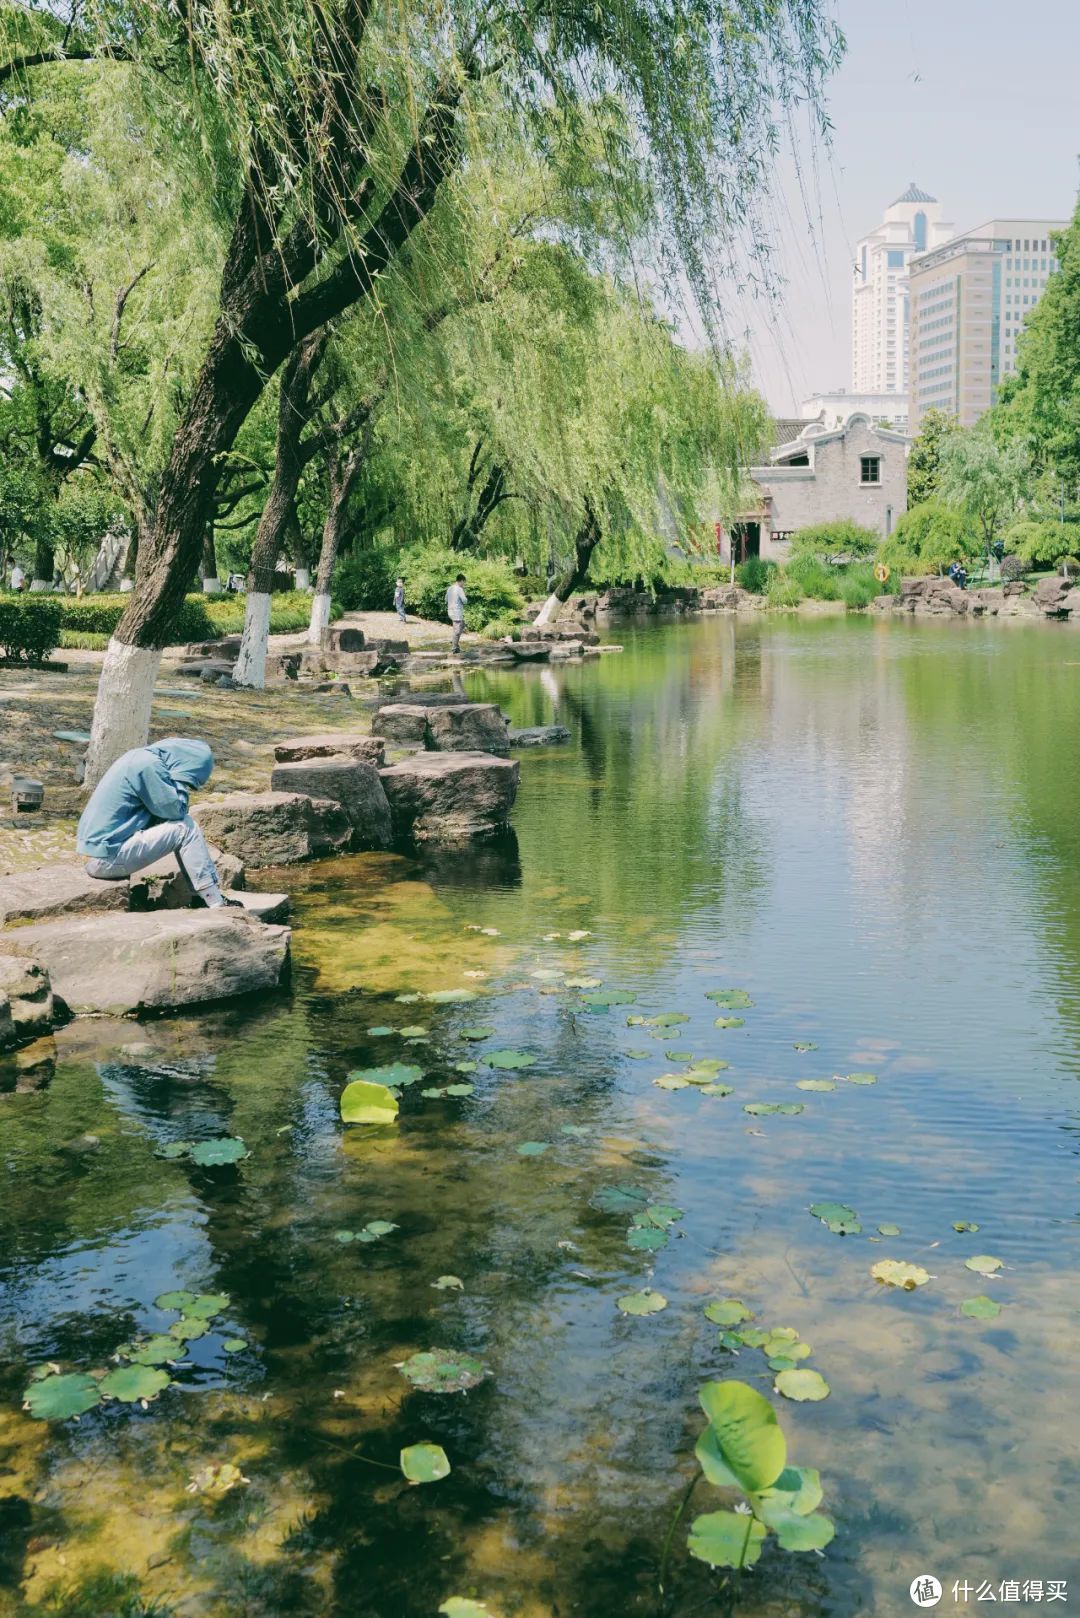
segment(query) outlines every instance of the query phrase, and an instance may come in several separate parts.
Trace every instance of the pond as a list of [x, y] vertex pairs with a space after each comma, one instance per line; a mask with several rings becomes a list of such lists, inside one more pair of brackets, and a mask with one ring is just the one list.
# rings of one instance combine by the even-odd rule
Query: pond
[[[618, 629], [625, 653], [580, 665], [464, 675], [468, 695], [498, 700], [517, 724], [563, 722], [573, 743], [524, 755], [512, 839], [464, 854], [367, 856], [266, 875], [295, 894], [294, 992], [278, 1000], [139, 1025], [86, 1020], [61, 1033], [55, 1070], [35, 1089], [0, 1095], [0, 1613], [425, 1618], [456, 1595], [505, 1618], [728, 1614], [841, 1618], [909, 1612], [911, 1580], [936, 1575], [954, 1612], [1007, 1581], [1080, 1584], [1077, 1538], [1080, 980], [1080, 643], [1059, 627], [727, 619]], [[818, 1469], [835, 1536], [822, 1552], [786, 1552], [770, 1537], [755, 1567], [734, 1579], [687, 1555], [689, 1522], [736, 1499], [701, 1480], [671, 1533], [693, 1477], [703, 1382], [734, 1377], [769, 1395], [797, 1464]], [[35, 1367], [115, 1371], [114, 1349], [176, 1325], [171, 1384], [146, 1405], [114, 1398], [65, 1421], [35, 1420], [20, 1407]], [[790, 1327], [831, 1391], [813, 1402], [784, 1398], [764, 1355], [705, 1317], [708, 1303], [733, 1298], [753, 1312], [753, 1328]], [[420, 1068], [389, 1128], [343, 1127], [338, 1100], [349, 1073], [397, 1062]], [[409, 1357], [436, 1349], [478, 1360], [478, 1385], [452, 1394], [412, 1386]], [[450, 1475], [414, 1486], [400, 1474], [399, 1451], [422, 1441], [443, 1447]], [[911, 1291], [877, 1282], [870, 1267], [893, 1258], [930, 1277]], [[215, 1167], [179, 1146], [238, 1138], [249, 1155]], [[203, 1470], [222, 1463], [247, 1480], [218, 1493]], [[645, 1290], [650, 1314], [624, 1313], [617, 1302]]]

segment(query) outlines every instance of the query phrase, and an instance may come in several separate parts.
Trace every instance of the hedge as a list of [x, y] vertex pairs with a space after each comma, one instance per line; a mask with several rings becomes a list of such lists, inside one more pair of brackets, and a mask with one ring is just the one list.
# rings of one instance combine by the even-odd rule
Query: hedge
[[29, 595], [0, 598], [0, 646], [5, 657], [13, 661], [44, 662], [60, 643], [62, 615], [60, 602], [46, 597]]
[[[171, 645], [213, 639], [225, 634], [239, 633], [243, 629], [245, 608], [243, 595], [211, 597], [198, 594], [186, 596], [170, 638]], [[130, 599], [128, 595], [112, 594], [80, 597], [60, 596], [52, 599], [61, 616], [61, 627], [65, 636], [111, 636]], [[305, 629], [310, 621], [311, 596], [304, 592], [281, 592], [271, 597], [270, 629], [272, 633], [285, 633]], [[341, 615], [335, 608], [331, 616]]]

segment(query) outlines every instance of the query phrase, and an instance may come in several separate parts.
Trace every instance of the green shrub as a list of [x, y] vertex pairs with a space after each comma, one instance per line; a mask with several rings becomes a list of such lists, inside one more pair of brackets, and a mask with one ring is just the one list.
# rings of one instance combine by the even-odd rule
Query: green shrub
[[793, 554], [784, 571], [787, 579], [798, 583], [805, 597], [820, 600], [840, 600], [840, 581], [844, 572], [844, 564], [828, 564], [809, 551], [801, 554]]
[[1003, 582], [1014, 582], [1020, 580], [1028, 569], [1022, 558], [1014, 554], [1008, 554], [1003, 557], [1000, 567], [1001, 578]]
[[38, 663], [45, 661], [60, 643], [61, 617], [60, 603], [54, 598], [38, 594], [0, 598], [0, 643], [4, 656], [11, 660]]
[[796, 531], [791, 540], [791, 560], [805, 556], [815, 557], [822, 561], [832, 558], [853, 559], [870, 557], [878, 547], [881, 536], [847, 518], [838, 521], [810, 526]]
[[863, 609], [880, 594], [889, 593], [887, 584], [883, 585], [875, 578], [872, 565], [867, 564], [856, 564], [844, 570], [839, 582], [839, 597], [849, 609]]
[[1017, 555], [1031, 567], [1037, 564], [1052, 565], [1069, 553], [1074, 543], [1075, 533], [1074, 525], [1051, 521], [1024, 520], [1013, 525], [1006, 531], [1004, 539], [1007, 550]]
[[765, 594], [771, 578], [776, 571], [776, 563], [753, 555], [735, 567], [735, 583], [741, 588], [751, 594]]
[[494, 619], [483, 626], [482, 633], [485, 638], [493, 640], [499, 640], [520, 633], [520, 621], [510, 618]]
[[519, 582], [505, 558], [484, 559], [455, 552], [448, 547], [438, 549], [419, 546], [402, 554], [400, 571], [406, 582], [407, 601], [412, 610], [429, 619], [446, 620], [446, 591], [459, 572], [465, 574], [465, 589], [468, 600], [465, 613], [466, 627], [477, 632], [493, 620], [520, 619], [525, 605]]
[[912, 507], [901, 516], [893, 533], [878, 550], [878, 557], [899, 575], [916, 576], [941, 572], [956, 558], [974, 558], [982, 552], [981, 539], [970, 529], [967, 519], [956, 510], [935, 501], [928, 501]]
[[770, 577], [766, 592], [767, 600], [770, 607], [796, 607], [805, 597], [805, 593], [797, 578], [790, 577], [786, 570], [777, 572]]
[[[186, 597], [170, 637], [171, 645], [207, 640], [227, 634], [237, 634], [244, 628], [245, 600], [243, 595], [206, 596], [193, 594]], [[60, 613], [64, 645], [88, 644], [74, 637], [108, 637], [112, 635], [130, 599], [129, 595], [113, 594], [80, 597], [59, 596], [51, 598]], [[270, 631], [279, 634], [305, 629], [310, 621], [311, 597], [306, 592], [283, 592], [271, 596]], [[341, 616], [338, 606], [331, 616]]]
[[[333, 576], [333, 593], [344, 611], [386, 611], [392, 609], [394, 585], [399, 572], [397, 553], [384, 547], [366, 546], [358, 548], [338, 563]], [[408, 607], [413, 605], [413, 595], [406, 579], [406, 599]]]

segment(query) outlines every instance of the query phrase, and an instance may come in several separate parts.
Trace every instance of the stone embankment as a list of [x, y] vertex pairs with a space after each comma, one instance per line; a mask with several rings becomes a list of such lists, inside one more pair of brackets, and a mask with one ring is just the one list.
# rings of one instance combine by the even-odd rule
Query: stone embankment
[[929, 576], [902, 580], [896, 594], [878, 596], [871, 604], [871, 611], [885, 615], [905, 613], [921, 617], [999, 617], [1080, 621], [1080, 588], [1073, 581], [1057, 576], [1043, 578], [1031, 593], [1020, 581], [1008, 582], [997, 588], [960, 590], [948, 578]]

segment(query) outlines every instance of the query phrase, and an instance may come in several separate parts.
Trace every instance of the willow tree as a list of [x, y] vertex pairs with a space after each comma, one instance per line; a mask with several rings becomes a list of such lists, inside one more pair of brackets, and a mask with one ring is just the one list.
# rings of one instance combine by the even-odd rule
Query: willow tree
[[159, 120], [194, 157], [204, 153], [232, 217], [220, 282], [218, 315], [164, 468], [133, 596], [109, 646], [100, 681], [87, 774], [91, 783], [118, 752], [146, 737], [156, 667], [198, 557], [220, 463], [265, 385], [298, 344], [370, 293], [433, 206], [443, 179], [459, 160], [461, 123], [471, 112], [473, 85], [495, 73], [511, 88], [523, 118], [555, 98], [587, 119], [591, 97], [600, 87], [623, 95], [653, 170], [660, 223], [656, 268], [671, 272], [679, 263], [703, 300], [712, 299], [715, 265], [735, 232], [754, 245], [768, 239], [761, 206], [775, 166], [777, 112], [820, 103], [823, 79], [840, 54], [840, 39], [822, 0], [681, 0], [663, 8], [633, 0], [602, 7], [576, 0], [533, 0], [507, 8], [480, 0], [388, 5], [384, 0], [257, 0], [227, 8], [202, 0], [115, 0], [60, 19], [48, 0], [26, 7], [7, 3], [0, 80], [15, 81], [49, 63], [77, 72], [72, 55], [130, 59]]

